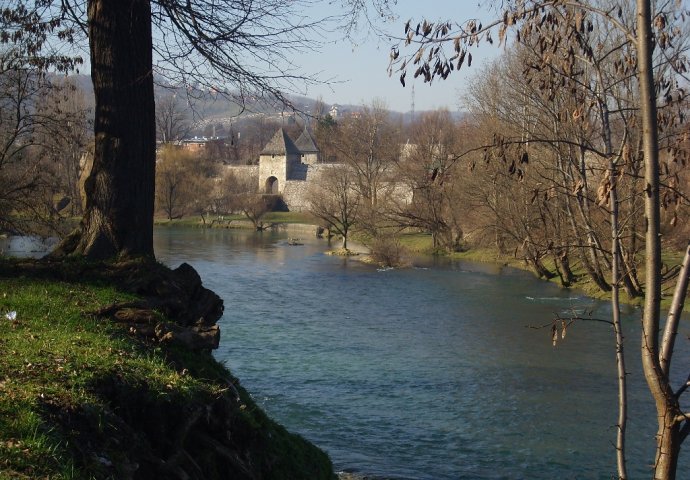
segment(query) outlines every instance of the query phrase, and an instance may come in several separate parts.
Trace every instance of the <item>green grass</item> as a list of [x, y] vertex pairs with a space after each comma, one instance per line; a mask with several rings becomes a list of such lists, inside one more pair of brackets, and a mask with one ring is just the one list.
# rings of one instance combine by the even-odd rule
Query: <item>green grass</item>
[[[153, 223], [157, 226], [168, 227], [202, 227], [210, 225], [213, 220], [219, 220], [219, 216], [209, 216], [205, 217], [206, 223], [205, 225], [201, 216], [194, 215], [192, 216], [187, 216], [177, 219], [170, 220], [164, 217], [156, 217]], [[244, 215], [238, 214], [222, 216], [223, 220], [222, 226], [226, 224], [230, 221], [245, 220]]]
[[[133, 295], [119, 290], [104, 278], [99, 279], [77, 273], [83, 265], [66, 263], [63, 270], [24, 275], [19, 268], [8, 268], [0, 259], [0, 478], [36, 478], [65, 479], [126, 477], [134, 464], [139, 466], [138, 474], [148, 468], [142, 460], [167, 449], [180, 423], [192, 410], [201, 408], [220, 421], [231, 423], [238, 447], [249, 457], [262, 478], [330, 478], [330, 463], [325, 455], [297, 436], [290, 434], [269, 419], [224, 368], [208, 354], [143, 342], [129, 334], [127, 327], [97, 318], [91, 313], [104, 305], [135, 299]], [[191, 443], [187, 447], [208, 472], [214, 472], [212, 454]], [[228, 382], [234, 383], [240, 398], [222, 401], [228, 394]], [[205, 478], [223, 478], [222, 467]], [[7, 317], [9, 312], [17, 312], [14, 321]]]
[[400, 245], [412, 253], [429, 254], [433, 254], [433, 246], [431, 234], [419, 233], [404, 233], [399, 236]]
[[[214, 395], [213, 389], [189, 376], [183, 376], [166, 364], [162, 356], [153, 354], [130, 340], [121, 329], [109, 323], [97, 320], [87, 313], [109, 302], [126, 300], [129, 296], [108, 287], [88, 287], [71, 283], [24, 279], [1, 279], [0, 284], [0, 350], [0, 392], [0, 467], [10, 475], [14, 473], [37, 477], [71, 478], [75, 467], [68, 446], [68, 439], [58, 431], [49, 419], [52, 413], [78, 406], [88, 406], [106, 411], [104, 400], [95, 386], [100, 380], [119, 373], [131, 384], [146, 384], [152, 396], [171, 395], [183, 400], [201, 394], [207, 396]], [[6, 316], [8, 312], [16, 312], [16, 319], [12, 322]], [[102, 452], [113, 459], [117, 454]]]
[[288, 223], [311, 224], [317, 225], [318, 221], [313, 216], [308, 213], [298, 212], [270, 212], [265, 217], [265, 222], [270, 223]]
[[[217, 215], [205, 217], [206, 222], [205, 224], [200, 216], [189, 216], [178, 219], [168, 220], [167, 218], [157, 217], [154, 222], [156, 226], [165, 227], [197, 227], [212, 226], [215, 228], [252, 228], [249, 221], [243, 214], [234, 214], [230, 215], [223, 215], [221, 220]], [[314, 217], [307, 213], [297, 212], [269, 212], [263, 219], [265, 224], [276, 223], [294, 224], [293, 223], [318, 225], [318, 221]]]

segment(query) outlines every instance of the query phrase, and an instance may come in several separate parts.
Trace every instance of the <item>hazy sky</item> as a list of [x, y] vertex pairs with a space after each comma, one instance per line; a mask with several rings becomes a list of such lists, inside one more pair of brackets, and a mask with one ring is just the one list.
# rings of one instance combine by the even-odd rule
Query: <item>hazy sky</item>
[[[411, 110], [413, 83], [415, 107], [416, 111], [446, 107], [451, 110], [457, 110], [459, 105], [459, 93], [472, 76], [484, 65], [502, 51], [499, 47], [486, 44], [472, 49], [473, 63], [471, 68], [452, 73], [446, 81], [435, 81], [431, 85], [423, 83], [420, 78], [413, 82], [411, 72], [407, 77], [407, 84], [404, 89], [399, 81], [399, 75], [388, 76], [387, 70], [390, 48], [393, 42], [360, 32], [358, 36], [359, 44], [355, 45], [346, 39], [325, 45], [321, 52], [300, 56], [294, 60], [309, 72], [322, 72], [320, 76], [328, 78], [335, 77], [339, 83], [308, 88], [307, 96], [315, 98], [321, 95], [326, 103], [353, 104], [370, 103], [373, 98], [384, 99], [390, 109], [403, 112]], [[380, 25], [388, 32], [399, 37], [403, 34], [405, 21], [412, 19], [414, 24], [425, 17], [431, 21], [451, 19], [461, 21], [473, 18], [488, 19], [488, 10], [479, 8], [477, 0], [398, 0], [393, 9], [398, 16], [398, 20]]]

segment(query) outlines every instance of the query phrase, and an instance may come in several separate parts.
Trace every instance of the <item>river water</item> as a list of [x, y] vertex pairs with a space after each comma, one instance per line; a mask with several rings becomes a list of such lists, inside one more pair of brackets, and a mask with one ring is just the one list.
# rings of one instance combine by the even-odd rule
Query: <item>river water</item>
[[[615, 475], [616, 380], [612, 331], [608, 325], [590, 322], [572, 325], [565, 340], [553, 348], [549, 329], [526, 328], [546, 324], [557, 314], [592, 312], [593, 317], [609, 318], [608, 305], [556, 287], [521, 271], [475, 263], [421, 260], [416, 268], [383, 271], [356, 261], [323, 255], [327, 242], [305, 237], [303, 246], [288, 245], [287, 234], [231, 230], [156, 229], [155, 244], [157, 258], [174, 267], [186, 261], [199, 270], [205, 284], [225, 299], [221, 345], [215, 356], [227, 365], [271, 417], [327, 450], [337, 469], [377, 478], [422, 479], [609, 479]], [[654, 411], [641, 374], [639, 358], [639, 311], [630, 308], [625, 312], [631, 409], [628, 438], [630, 478], [648, 478], [654, 449]], [[689, 365], [688, 327], [685, 323], [679, 336], [675, 365]], [[686, 455], [682, 457], [680, 478], [690, 478], [690, 463]]]

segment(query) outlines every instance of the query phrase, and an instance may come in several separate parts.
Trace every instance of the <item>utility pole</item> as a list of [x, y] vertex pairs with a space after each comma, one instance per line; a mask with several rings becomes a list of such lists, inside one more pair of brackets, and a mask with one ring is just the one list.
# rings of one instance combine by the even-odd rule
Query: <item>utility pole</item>
[[412, 84], [411, 95], [411, 117], [412, 123], [414, 123], [415, 117], [415, 95], [414, 84]]

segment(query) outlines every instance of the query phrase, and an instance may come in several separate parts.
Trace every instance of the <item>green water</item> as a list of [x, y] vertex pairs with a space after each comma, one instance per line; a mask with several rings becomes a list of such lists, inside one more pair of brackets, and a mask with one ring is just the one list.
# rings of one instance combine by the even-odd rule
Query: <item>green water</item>
[[[555, 314], [590, 311], [597, 317], [608, 317], [608, 306], [537, 280], [524, 272], [471, 263], [423, 262], [415, 269], [379, 271], [374, 267], [321, 253], [328, 248], [324, 240], [303, 239], [304, 246], [288, 246], [286, 234], [256, 234], [237, 230], [156, 230], [156, 255], [172, 267], [184, 261], [195, 265], [207, 285], [225, 299], [221, 346], [215, 356], [226, 363], [272, 417], [327, 450], [338, 469], [380, 478], [423, 479], [609, 479], [615, 475], [616, 384], [612, 333], [607, 325], [590, 323], [572, 326], [565, 341], [554, 349], [549, 332], [525, 327], [548, 323]], [[630, 391], [629, 457], [631, 478], [648, 478], [654, 440], [653, 409], [639, 368], [639, 311], [629, 310], [625, 313]], [[675, 365], [689, 365], [688, 324], [682, 325]], [[690, 478], [687, 455], [682, 457], [679, 478]], [[679, 371], [678, 383], [687, 372]]]

